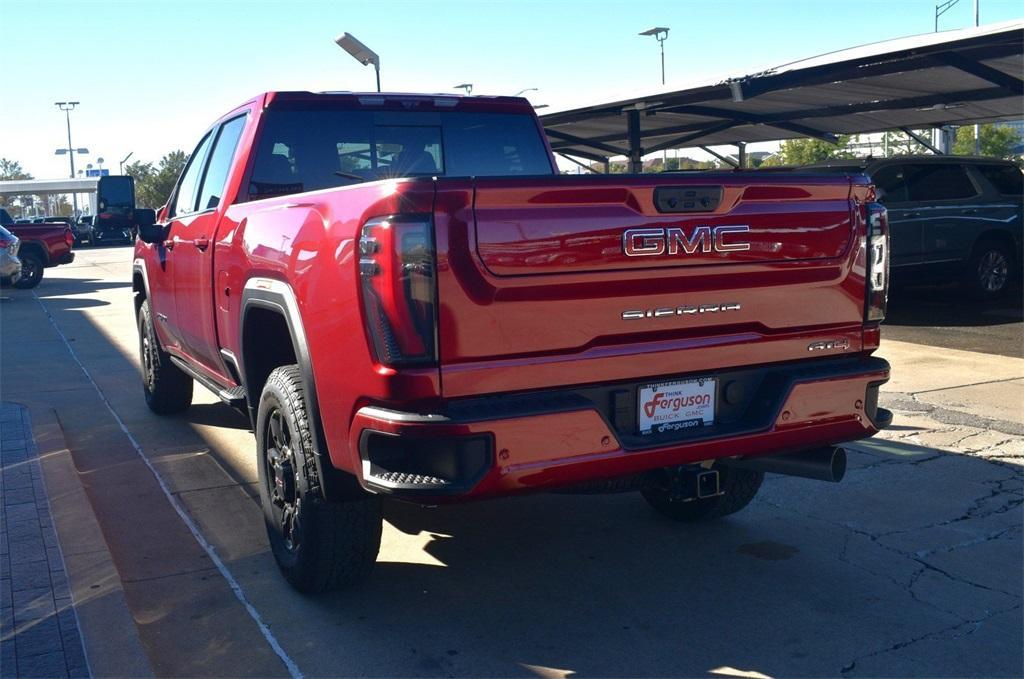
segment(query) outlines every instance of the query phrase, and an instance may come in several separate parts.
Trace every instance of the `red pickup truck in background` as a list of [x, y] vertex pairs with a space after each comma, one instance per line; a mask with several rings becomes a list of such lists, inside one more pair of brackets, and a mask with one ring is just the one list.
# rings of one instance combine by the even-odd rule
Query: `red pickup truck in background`
[[4, 208], [0, 208], [0, 224], [17, 236], [21, 242], [18, 256], [22, 263], [22, 274], [13, 287], [25, 289], [37, 287], [43, 277], [43, 269], [73, 262], [75, 256], [72, 250], [75, 238], [69, 225], [61, 222], [52, 222], [24, 224], [18, 224]]
[[392, 94], [265, 93], [228, 113], [205, 133], [162, 212], [135, 210], [130, 177], [100, 179], [100, 206], [139, 226], [133, 274], [145, 398], [157, 414], [188, 409], [195, 380], [250, 414], [256, 437], [262, 504], [274, 557], [289, 582], [307, 592], [357, 581], [373, 567], [381, 536], [381, 494], [428, 505], [551, 489], [585, 492], [639, 491], [658, 512], [684, 522], [734, 513], [752, 500], [766, 471], [837, 481], [846, 469], [842, 443], [871, 436], [892, 420], [876, 403], [890, 366], [877, 356], [888, 278], [887, 216], [866, 176], [741, 173], [560, 176], [539, 123], [526, 99]]

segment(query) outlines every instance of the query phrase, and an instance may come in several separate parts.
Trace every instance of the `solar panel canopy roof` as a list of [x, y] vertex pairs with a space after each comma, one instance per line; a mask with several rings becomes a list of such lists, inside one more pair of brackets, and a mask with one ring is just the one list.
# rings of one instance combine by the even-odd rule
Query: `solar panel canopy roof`
[[766, 141], [805, 137], [835, 140], [835, 135], [1024, 119], [1024, 21], [1012, 21], [980, 27], [907, 37], [846, 49], [749, 74], [673, 91], [669, 90], [546, 114], [540, 117], [555, 152], [596, 160], [625, 155], [638, 162], [641, 155], [666, 149]]

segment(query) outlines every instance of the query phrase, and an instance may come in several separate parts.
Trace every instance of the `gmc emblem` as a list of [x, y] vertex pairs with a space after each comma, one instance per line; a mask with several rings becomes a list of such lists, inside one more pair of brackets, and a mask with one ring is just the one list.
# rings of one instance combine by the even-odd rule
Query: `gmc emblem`
[[749, 232], [749, 227], [745, 225], [733, 226], [699, 226], [694, 228], [688, 237], [682, 227], [628, 229], [622, 235], [622, 246], [624, 254], [631, 257], [667, 255], [677, 255], [681, 251], [685, 254], [746, 251], [751, 247], [749, 242], [725, 242], [726, 235], [731, 234]]

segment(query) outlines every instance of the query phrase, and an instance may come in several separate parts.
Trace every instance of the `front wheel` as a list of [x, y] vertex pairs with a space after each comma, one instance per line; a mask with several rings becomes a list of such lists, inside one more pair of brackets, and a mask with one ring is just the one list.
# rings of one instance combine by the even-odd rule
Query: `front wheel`
[[673, 520], [681, 522], [692, 522], [716, 519], [739, 511], [747, 506], [755, 497], [762, 483], [764, 476], [763, 472], [727, 467], [715, 467], [719, 473], [719, 488], [722, 494], [714, 497], [699, 499], [684, 499], [673, 493], [670, 469], [665, 470], [667, 478], [663, 486], [643, 490], [642, 494], [645, 499], [656, 511]]
[[20, 258], [22, 265], [21, 275], [14, 284], [14, 287], [21, 289], [30, 289], [36, 287], [41, 281], [43, 277], [44, 263], [41, 257], [33, 251], [21, 254]]
[[381, 498], [368, 494], [347, 501], [328, 501], [323, 497], [317, 476], [312, 429], [298, 365], [278, 367], [270, 373], [261, 395], [257, 419], [257, 445], [260, 494], [269, 541], [278, 567], [289, 583], [301, 592], [314, 593], [354, 584], [367, 577], [374, 566], [380, 545], [382, 529]]
[[182, 412], [190, 407], [193, 394], [193, 380], [170, 361], [170, 356], [161, 347], [153, 325], [152, 314], [148, 300], [144, 300], [141, 305], [138, 314], [138, 327], [141, 369], [146, 403], [150, 410], [158, 414], [172, 414]]

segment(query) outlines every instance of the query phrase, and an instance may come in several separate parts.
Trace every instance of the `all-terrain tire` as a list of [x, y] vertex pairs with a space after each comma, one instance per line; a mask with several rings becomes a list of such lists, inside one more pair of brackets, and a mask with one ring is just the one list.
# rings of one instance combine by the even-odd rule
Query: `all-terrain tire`
[[380, 545], [382, 529], [381, 498], [368, 493], [346, 501], [329, 501], [324, 498], [317, 474], [312, 427], [298, 365], [277, 367], [269, 376], [260, 397], [256, 428], [260, 494], [270, 545], [278, 567], [289, 583], [301, 592], [310, 594], [356, 584], [368, 576], [375, 564]]
[[674, 497], [668, 484], [663, 487], [644, 489], [641, 494], [656, 511], [673, 520], [683, 522], [692, 522], [716, 519], [735, 513], [743, 509], [753, 500], [761, 486], [764, 476], [764, 472], [737, 469], [728, 467], [716, 467], [719, 474], [719, 486], [723, 494], [714, 497], [687, 501]]
[[193, 394], [193, 379], [172, 363], [169, 355], [162, 348], [157, 337], [148, 300], [144, 300], [138, 312], [138, 323], [140, 362], [145, 399], [150, 410], [161, 415], [178, 413], [190, 408]]
[[1018, 260], [1009, 245], [998, 240], [985, 239], [977, 243], [965, 269], [963, 283], [968, 294], [975, 299], [984, 300], [998, 299], [1008, 293], [1015, 283], [1019, 282]]
[[41, 256], [35, 252], [30, 251], [19, 254], [19, 258], [22, 263], [22, 274], [14, 284], [14, 287], [20, 289], [30, 289], [35, 287], [42, 281], [44, 270], [44, 262]]

